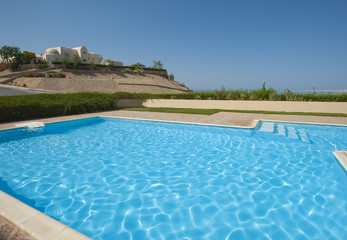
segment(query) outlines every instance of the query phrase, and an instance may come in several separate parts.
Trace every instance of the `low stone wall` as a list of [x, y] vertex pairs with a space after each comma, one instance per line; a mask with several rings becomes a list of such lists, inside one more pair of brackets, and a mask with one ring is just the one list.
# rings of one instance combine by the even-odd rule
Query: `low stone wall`
[[235, 100], [187, 100], [165, 99], [150, 99], [146, 100], [128, 99], [118, 100], [118, 108], [131, 107], [142, 107], [140, 106], [158, 108], [186, 108], [209, 109], [241, 110], [271, 111], [294, 112], [304, 112], [327, 113], [340, 113], [347, 114], [347, 102], [309, 102], [275, 101], [257, 101]]
[[153, 70], [149, 70], [145, 69], [144, 72], [146, 74], [151, 74], [161, 76], [165, 78], [169, 78], [168, 77], [167, 71]]

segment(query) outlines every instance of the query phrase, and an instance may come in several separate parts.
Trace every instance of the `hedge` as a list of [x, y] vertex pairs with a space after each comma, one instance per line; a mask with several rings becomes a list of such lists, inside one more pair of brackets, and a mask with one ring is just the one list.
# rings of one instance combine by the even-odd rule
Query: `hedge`
[[117, 105], [116, 96], [111, 94], [95, 93], [75, 93], [71, 94], [40, 94], [32, 95], [10, 96], [4, 96], [0, 97], [0, 122], [5, 122], [43, 118], [79, 114], [104, 111], [115, 110]]
[[195, 92], [191, 92], [175, 94], [160, 94], [138, 93], [129, 93], [123, 92], [115, 93], [118, 99], [185, 99], [208, 100], [254, 100], [277, 101], [305, 101], [328, 102], [347, 102], [347, 94], [344, 93], [340, 94], [321, 94], [317, 95], [309, 94], [302, 95], [298, 94], [292, 94], [293, 100], [288, 99], [288, 93], [283, 93], [279, 94], [275, 91], [270, 89], [265, 91], [259, 90], [253, 90], [249, 91], [245, 90], [227, 91], [213, 91]]
[[310, 94], [306, 94], [302, 95], [302, 98], [306, 101], [326, 102], [347, 102], [347, 94], [343, 93], [341, 94], [333, 94], [335, 95], [327, 94], [320, 94], [316, 95]]

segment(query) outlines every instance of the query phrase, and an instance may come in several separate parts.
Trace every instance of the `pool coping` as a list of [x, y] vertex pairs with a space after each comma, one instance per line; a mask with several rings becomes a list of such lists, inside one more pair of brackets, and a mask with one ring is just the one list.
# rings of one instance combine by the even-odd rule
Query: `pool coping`
[[[91, 239], [83, 234], [41, 212], [29, 206], [17, 199], [0, 190], [0, 222], [2, 217], [9, 221], [21, 230], [36, 239], [41, 240], [47, 239], [58, 240], [86, 240]], [[225, 127], [247, 129], [255, 129], [259, 122], [277, 122], [301, 124], [323, 125], [332, 126], [347, 126], [347, 125], [343, 124], [311, 123], [313, 122], [282, 121], [280, 120], [258, 119], [254, 120], [247, 126], [230, 125], [207, 123], [177, 121], [137, 118], [129, 117], [111, 116], [104, 113], [100, 114], [91, 114], [79, 115], [72, 119], [51, 119], [47, 124], [70, 121], [87, 118], [99, 117], [124, 119], [148, 121], [186, 124], [208, 126]], [[337, 159], [347, 172], [347, 151], [335, 151], [333, 153]], [[4, 130], [17, 129], [22, 127], [16, 127], [13, 122], [13, 127], [0, 127], [0, 131]], [[27, 123], [31, 121], [23, 121]]]
[[344, 169], [347, 171], [347, 151], [334, 151], [333, 153], [334, 155], [338, 160]]
[[59, 240], [90, 240], [90, 238], [62, 223], [35, 209], [15, 198], [0, 190], [0, 216], [7, 220], [11, 223], [16, 227], [18, 227], [20, 231], [26, 233], [33, 239], [42, 240], [46, 239]]

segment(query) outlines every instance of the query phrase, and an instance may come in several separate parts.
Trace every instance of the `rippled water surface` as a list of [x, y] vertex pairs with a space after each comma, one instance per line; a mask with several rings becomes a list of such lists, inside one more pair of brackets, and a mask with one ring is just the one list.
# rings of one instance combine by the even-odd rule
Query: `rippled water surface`
[[347, 174], [332, 153], [337, 150], [347, 150], [347, 127], [341, 127], [263, 122], [254, 130], [119, 119], [92, 118], [47, 125], [43, 128], [34, 130], [19, 129], [0, 132], [0, 189], [26, 200], [34, 207], [94, 239], [347, 239], [347, 190]]

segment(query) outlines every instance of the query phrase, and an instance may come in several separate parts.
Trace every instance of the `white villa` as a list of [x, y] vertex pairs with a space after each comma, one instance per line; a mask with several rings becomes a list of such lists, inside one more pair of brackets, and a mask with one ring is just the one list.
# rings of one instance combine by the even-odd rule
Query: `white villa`
[[102, 61], [102, 55], [99, 55], [92, 52], [88, 52], [87, 48], [84, 46], [80, 46], [82, 47], [70, 48], [60, 47], [52, 48], [48, 48], [44, 53], [37, 55], [37, 59], [46, 60], [49, 64], [53, 61], [59, 61], [63, 59], [64, 58], [68, 58], [72, 62], [74, 57], [79, 57], [82, 63], [90, 63], [92, 62], [96, 64], [100, 64]]

